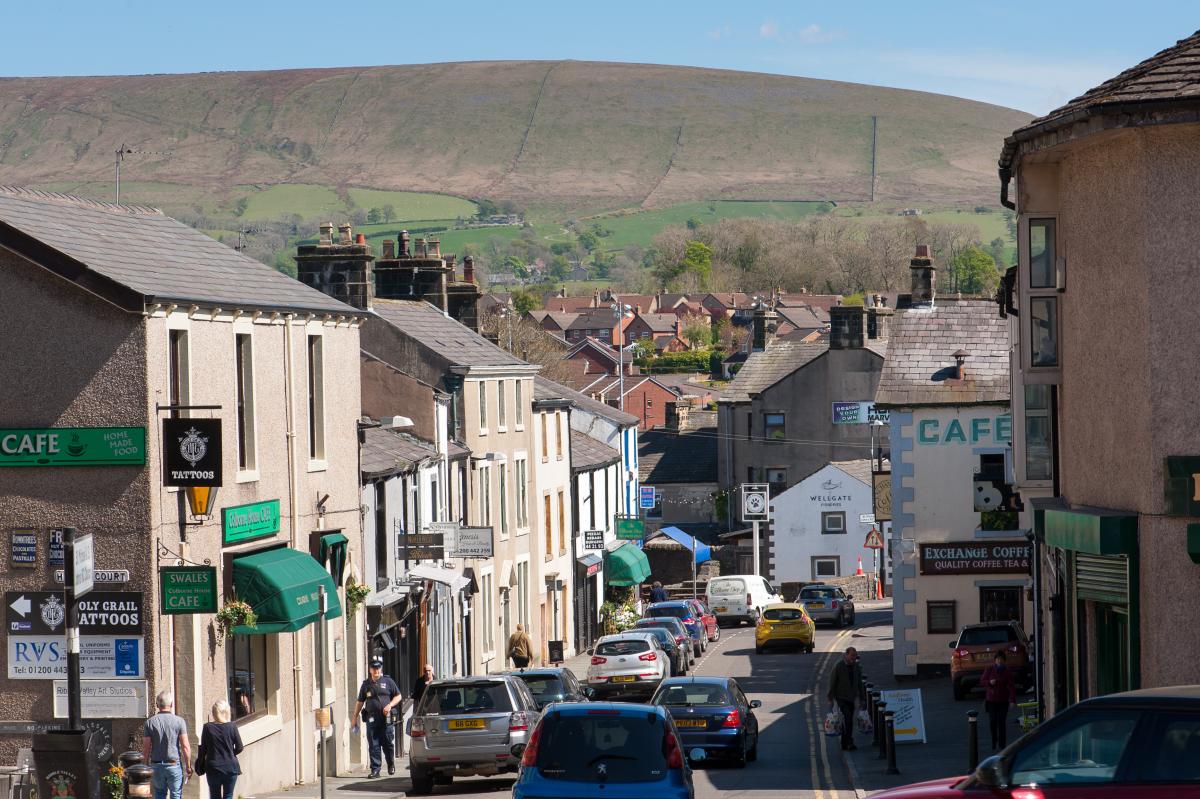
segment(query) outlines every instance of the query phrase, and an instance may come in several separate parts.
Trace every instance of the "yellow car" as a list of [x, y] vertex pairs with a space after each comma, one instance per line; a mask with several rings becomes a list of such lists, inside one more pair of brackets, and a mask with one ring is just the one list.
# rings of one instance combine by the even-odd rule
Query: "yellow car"
[[806, 652], [813, 652], [815, 643], [815, 624], [803, 605], [794, 603], [770, 604], [764, 608], [755, 632], [755, 652], [761, 654], [768, 645], [799, 647]]

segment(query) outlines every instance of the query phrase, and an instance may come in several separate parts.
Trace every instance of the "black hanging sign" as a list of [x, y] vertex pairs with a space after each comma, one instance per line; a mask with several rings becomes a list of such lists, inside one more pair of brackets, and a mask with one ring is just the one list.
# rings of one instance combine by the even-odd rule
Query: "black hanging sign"
[[219, 487], [222, 483], [221, 419], [165, 418], [162, 422], [162, 445], [164, 454], [163, 475], [163, 485], [171, 487]]

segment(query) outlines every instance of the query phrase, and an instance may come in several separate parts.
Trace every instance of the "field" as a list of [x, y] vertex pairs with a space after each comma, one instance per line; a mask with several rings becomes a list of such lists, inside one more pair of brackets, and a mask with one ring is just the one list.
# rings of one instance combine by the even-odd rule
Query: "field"
[[335, 224], [341, 220], [332, 217], [345, 215], [353, 207], [368, 209], [392, 205], [398, 221], [453, 220], [459, 216], [470, 217], [475, 214], [476, 204], [462, 198], [438, 194], [355, 188], [347, 189], [344, 197], [329, 187], [310, 184], [280, 184], [261, 189], [251, 186], [234, 187], [236, 193], [247, 198], [248, 202], [242, 217], [249, 220], [272, 220], [295, 214], [306, 220], [330, 215]]
[[594, 222], [611, 231], [611, 235], [601, 239], [603, 249], [610, 251], [620, 251], [630, 244], [648, 247], [654, 236], [668, 226], [685, 224], [692, 218], [705, 225], [725, 218], [764, 218], [796, 220], [812, 214], [830, 210], [832, 204], [822, 202], [753, 202], [716, 201], [684, 203], [661, 209], [641, 211], [627, 215], [601, 215], [583, 221]]

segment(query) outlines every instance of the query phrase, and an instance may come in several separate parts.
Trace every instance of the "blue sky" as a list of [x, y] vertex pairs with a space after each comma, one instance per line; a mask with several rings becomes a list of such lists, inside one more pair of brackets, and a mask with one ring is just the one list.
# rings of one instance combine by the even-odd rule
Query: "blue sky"
[[1012, 1], [941, 0], [815, 2], [612, 0], [584, 4], [575, 0], [412, 3], [403, 1], [346, 3], [261, 0], [186, 2], [179, 0], [46, 0], [9, 5], [4, 11], [8, 35], [0, 55], [0, 76], [131, 74], [416, 63], [465, 60], [565, 58], [690, 65], [825, 78], [945, 93], [1042, 113], [1188, 35], [1198, 27], [1195, 3], [1148, 0], [1134, 4], [1095, 0]]

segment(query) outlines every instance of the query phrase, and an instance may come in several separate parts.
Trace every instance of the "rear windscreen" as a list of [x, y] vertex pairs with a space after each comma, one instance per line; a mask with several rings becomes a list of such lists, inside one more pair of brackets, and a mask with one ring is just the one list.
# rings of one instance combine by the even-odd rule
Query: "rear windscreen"
[[642, 639], [631, 639], [627, 640], [612, 641], [600, 643], [595, 649], [596, 655], [609, 655], [614, 656], [634, 654], [648, 651], [651, 647], [649, 641]]
[[637, 713], [629, 715], [595, 715], [555, 714], [547, 716], [542, 722], [537, 751], [536, 765], [543, 778], [605, 783], [622, 783], [660, 780], [667, 771], [663, 720], [655, 713]]
[[652, 607], [648, 609], [649, 615], [656, 617], [664, 617], [685, 618], [691, 615], [690, 611], [682, 607], [669, 606], [665, 607]]
[[800, 595], [801, 599], [830, 599], [836, 597], [836, 592], [831, 589], [802, 589]]
[[685, 634], [681, 623], [675, 620], [669, 618], [658, 620], [640, 620], [636, 625], [636, 629], [664, 629], [673, 634]]
[[646, 631], [655, 635], [655, 638], [662, 642], [664, 647], [675, 647], [675, 639], [673, 634], [665, 628], [659, 627], [655, 627]]
[[719, 685], [705, 685], [690, 684], [686, 685], [672, 685], [661, 690], [654, 700], [654, 704], [670, 706], [722, 706], [732, 704], [732, 700], [724, 687]]
[[421, 714], [429, 714], [450, 715], [489, 712], [510, 712], [512, 708], [505, 684], [500, 682], [483, 683], [436, 685], [427, 689], [422, 699]]
[[803, 614], [799, 609], [787, 608], [781, 609], [769, 609], [765, 610], [763, 615], [767, 620], [774, 621], [797, 621], [803, 619]]
[[745, 583], [741, 580], [715, 580], [710, 582], [707, 590], [710, 595], [723, 596], [737, 595], [745, 592]]
[[562, 682], [558, 677], [551, 675], [522, 675], [522, 679], [536, 699], [540, 701], [544, 698], [555, 698], [565, 695], [566, 690]]
[[999, 644], [1003, 644], [1016, 639], [1016, 635], [1012, 628], [1003, 627], [1001, 628], [986, 628], [966, 629], [962, 631], [958, 643], [961, 646]]

